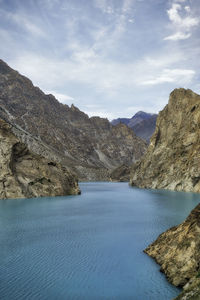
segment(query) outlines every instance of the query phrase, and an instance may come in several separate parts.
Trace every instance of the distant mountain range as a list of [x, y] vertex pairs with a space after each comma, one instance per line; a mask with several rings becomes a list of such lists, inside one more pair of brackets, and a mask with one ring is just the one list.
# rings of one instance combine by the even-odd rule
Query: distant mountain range
[[132, 129], [138, 137], [140, 137], [145, 140], [149, 143], [149, 141], [155, 129], [156, 125], [157, 114], [153, 114], [144, 112], [143, 111], [139, 111], [131, 118], [118, 118], [111, 121], [111, 124], [114, 125], [121, 123], [125, 124]]

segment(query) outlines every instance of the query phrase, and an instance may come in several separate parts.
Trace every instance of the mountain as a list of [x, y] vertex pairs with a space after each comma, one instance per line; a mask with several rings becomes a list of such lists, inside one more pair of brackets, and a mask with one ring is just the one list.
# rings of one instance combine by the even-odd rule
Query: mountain
[[115, 119], [112, 121], [111, 122], [112, 125], [116, 125], [120, 123], [126, 124], [126, 125], [132, 129], [138, 137], [140, 137], [145, 140], [149, 143], [151, 137], [155, 129], [156, 124], [157, 114], [152, 114], [141, 111], [139, 111], [131, 118], [121, 118]]
[[130, 183], [134, 186], [145, 188], [151, 188], [166, 189], [182, 191], [200, 192], [200, 136], [200, 96], [192, 91], [181, 88], [179, 89], [175, 89], [170, 95], [169, 103], [166, 106], [158, 115], [155, 131], [151, 139], [150, 144], [146, 153], [142, 159], [132, 167]]
[[111, 121], [112, 126], [113, 125], [116, 125], [122, 123], [127, 125], [128, 126], [130, 119], [131, 118], [118, 118]]
[[[50, 152], [54, 159], [63, 165], [68, 167], [77, 174], [80, 180], [109, 180], [109, 175], [111, 170], [123, 164], [130, 164], [140, 158], [144, 153], [146, 149], [146, 143], [135, 135], [132, 130], [124, 124], [119, 124], [115, 126], [111, 125], [107, 119], [96, 117], [90, 118], [73, 105], [70, 106], [59, 103], [53, 95], [45, 95], [39, 88], [34, 86], [30, 80], [12, 69], [4, 62], [0, 59], [0, 117], [2, 118], [21, 130], [27, 132], [32, 136], [40, 141], [45, 145], [45, 149], [50, 148]], [[34, 145], [34, 151], [44, 152], [43, 155], [48, 156], [48, 151], [44, 150], [44, 147], [38, 149], [30, 139], [27, 142], [26, 135], [21, 134], [20, 137], [27, 144], [30, 150]]]
[[183, 223], [178, 226], [173, 227], [165, 232], [159, 236], [157, 240], [150, 245], [145, 251], [148, 255], [155, 259], [160, 266], [161, 264], [161, 271], [164, 272], [170, 282], [176, 286], [184, 286], [184, 291], [175, 299], [185, 299], [183, 300], [192, 299], [200, 299], [200, 264], [199, 266], [200, 258], [200, 238], [199, 234], [200, 230], [200, 204], [198, 204], [196, 208], [192, 211], [188, 217]]
[[140, 137], [145, 140], [149, 143], [150, 141], [150, 139], [153, 134], [155, 130], [156, 125], [157, 115], [155, 114], [153, 114], [150, 118], [142, 120], [142, 121], [134, 125], [132, 128], [137, 136]]
[[15, 128], [15, 130], [11, 124], [9, 124], [0, 118], [0, 160], [1, 164], [0, 166], [1, 170], [0, 175], [0, 199], [11, 198], [26, 198], [46, 196], [59, 196], [63, 195], [76, 194], [80, 193], [77, 178], [68, 170], [64, 167], [53, 161], [45, 158], [28, 150], [27, 146], [20, 141], [18, 137], [13, 132], [20, 129]]

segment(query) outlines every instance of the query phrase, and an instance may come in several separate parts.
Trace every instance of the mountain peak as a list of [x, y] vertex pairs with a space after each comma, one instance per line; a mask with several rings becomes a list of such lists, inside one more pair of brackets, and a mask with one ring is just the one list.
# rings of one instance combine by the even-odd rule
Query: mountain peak
[[111, 123], [112, 125], [116, 125], [120, 123], [126, 124], [129, 127], [134, 131], [136, 135], [142, 138], [148, 142], [149, 142], [150, 138], [152, 135], [155, 129], [157, 114], [147, 113], [143, 111], [139, 111], [131, 118], [120, 118], [112, 120]]

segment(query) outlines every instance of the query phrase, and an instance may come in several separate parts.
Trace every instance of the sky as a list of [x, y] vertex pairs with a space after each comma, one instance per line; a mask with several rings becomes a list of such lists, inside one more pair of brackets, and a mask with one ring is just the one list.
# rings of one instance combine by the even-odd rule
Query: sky
[[174, 88], [184, 87], [200, 93], [200, 0], [0, 0], [0, 57], [12, 67], [32, 80], [33, 84], [39, 87], [47, 94], [51, 93], [61, 102], [70, 106], [72, 103], [90, 116], [98, 116], [105, 117], [111, 120], [118, 117], [130, 117], [140, 110], [147, 112], [156, 113], [163, 109], [168, 102], [169, 94]]

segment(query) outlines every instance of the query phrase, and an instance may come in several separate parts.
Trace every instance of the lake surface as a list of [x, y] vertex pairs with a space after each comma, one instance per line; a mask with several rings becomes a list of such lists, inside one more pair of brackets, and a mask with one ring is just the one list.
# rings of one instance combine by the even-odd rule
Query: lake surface
[[80, 184], [82, 192], [81, 196], [15, 200], [0, 200], [0, 300], [50, 299], [86, 299], [127, 300], [125, 299], [148, 300], [173, 299], [180, 291], [167, 282], [164, 275], [159, 272], [159, 267], [153, 260], [143, 253], [143, 249], [150, 243], [162, 232], [168, 228], [180, 223], [199, 202], [200, 198], [198, 194], [138, 189], [129, 187], [127, 183], [84, 183]]

